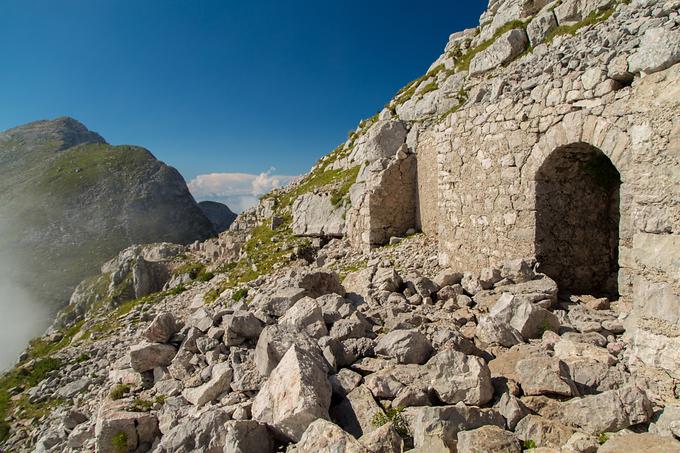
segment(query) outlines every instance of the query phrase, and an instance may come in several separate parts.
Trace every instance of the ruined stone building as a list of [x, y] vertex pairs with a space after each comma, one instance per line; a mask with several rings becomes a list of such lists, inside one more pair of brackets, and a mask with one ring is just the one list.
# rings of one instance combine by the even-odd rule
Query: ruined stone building
[[492, 0], [478, 27], [452, 35], [444, 52], [424, 76], [408, 85], [374, 118], [363, 122], [346, 144], [321, 163], [340, 169], [362, 166], [350, 194], [351, 203], [341, 206], [330, 205], [328, 193], [307, 194], [298, 212], [318, 221], [313, 229], [303, 220], [297, 231], [310, 235], [333, 231], [335, 236], [347, 235], [355, 246], [365, 248], [384, 244], [414, 228], [438, 239], [441, 263], [456, 269], [481, 269], [514, 257], [536, 257], [540, 270], [556, 280], [562, 290], [578, 294], [603, 294], [621, 297], [635, 305], [627, 326], [642, 360], [680, 374], [680, 160], [680, 39], [678, 2], [583, 0], [549, 1]]

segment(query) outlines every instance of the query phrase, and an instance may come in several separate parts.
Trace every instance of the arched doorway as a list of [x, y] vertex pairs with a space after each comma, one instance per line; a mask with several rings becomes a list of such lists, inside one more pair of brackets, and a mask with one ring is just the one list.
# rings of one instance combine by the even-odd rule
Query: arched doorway
[[567, 291], [575, 294], [618, 295], [617, 279], [618, 269], [620, 174], [606, 155], [596, 148], [586, 143], [577, 143], [556, 148], [542, 164], [536, 175], [536, 256], [540, 264], [539, 270], [545, 273], [556, 281], [561, 291]]

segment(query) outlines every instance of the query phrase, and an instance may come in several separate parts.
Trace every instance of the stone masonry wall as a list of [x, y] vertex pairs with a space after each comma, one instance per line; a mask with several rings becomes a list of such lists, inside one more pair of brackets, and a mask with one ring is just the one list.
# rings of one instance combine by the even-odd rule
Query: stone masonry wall
[[455, 268], [483, 268], [517, 256], [535, 256], [537, 252], [537, 189], [540, 167], [560, 148], [580, 145], [594, 147], [608, 157], [621, 176], [619, 208], [618, 291], [635, 304], [634, 316], [629, 320], [633, 340], [643, 361], [669, 369], [679, 376], [680, 340], [680, 123], [680, 64], [648, 75], [638, 73], [630, 85], [621, 75], [651, 52], [648, 43], [650, 36], [660, 32], [655, 27], [666, 31], [665, 43], [678, 39], [678, 23], [649, 17], [652, 11], [634, 4], [623, 12], [616, 12], [609, 21], [581, 34], [554, 42], [550, 48], [540, 46], [508, 68], [501, 68], [472, 83], [471, 88], [478, 100], [432, 127], [442, 139], [438, 148], [438, 214], [441, 261]]

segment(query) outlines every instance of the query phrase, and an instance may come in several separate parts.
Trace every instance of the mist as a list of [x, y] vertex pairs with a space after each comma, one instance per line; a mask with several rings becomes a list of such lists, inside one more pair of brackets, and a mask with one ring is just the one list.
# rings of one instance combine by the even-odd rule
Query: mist
[[[0, 278], [0, 371], [4, 371], [13, 365], [30, 340], [42, 334], [51, 322], [51, 311], [48, 306], [34, 299], [27, 290], [6, 278]], [[0, 270], [4, 267], [0, 262]]]
[[12, 243], [8, 244], [8, 239], [13, 237], [7, 216], [0, 223], [0, 371], [4, 371], [16, 363], [17, 359], [31, 339], [41, 335], [48, 328], [55, 310], [47, 301], [41, 300], [28, 286], [29, 281], [40, 282], [41, 272], [32, 271], [28, 265], [12, 251]]

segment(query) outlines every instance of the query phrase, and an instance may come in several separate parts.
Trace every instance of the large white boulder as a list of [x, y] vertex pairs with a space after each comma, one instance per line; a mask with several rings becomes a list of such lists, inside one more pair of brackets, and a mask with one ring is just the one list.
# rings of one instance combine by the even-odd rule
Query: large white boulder
[[292, 346], [283, 357], [255, 398], [252, 407], [252, 415], [254, 419], [267, 424], [281, 437], [295, 441], [300, 441], [304, 432], [311, 423], [318, 419], [328, 419], [328, 410], [330, 403], [332, 390], [325, 371], [319, 364], [315, 357], [297, 346]]
[[486, 49], [475, 55], [470, 63], [469, 73], [472, 76], [484, 73], [511, 61], [522, 53], [527, 47], [529, 41], [526, 33], [522, 28], [513, 29], [501, 35]]

